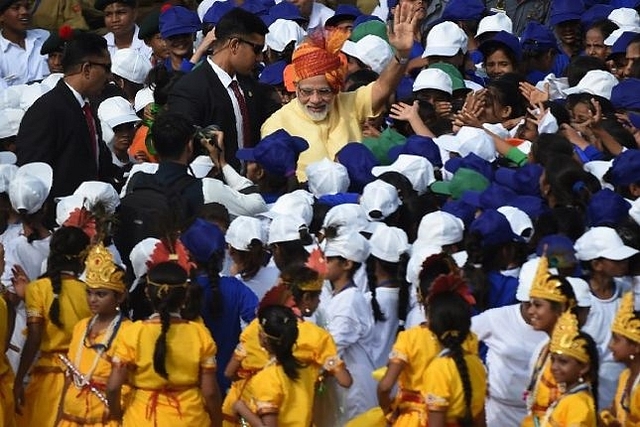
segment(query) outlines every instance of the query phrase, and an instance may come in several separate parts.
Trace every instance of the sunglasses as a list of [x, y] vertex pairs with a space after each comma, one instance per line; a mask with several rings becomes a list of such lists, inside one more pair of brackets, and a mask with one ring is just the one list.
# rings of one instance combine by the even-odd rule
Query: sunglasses
[[237, 37], [238, 41], [246, 44], [252, 47], [253, 51], [256, 56], [261, 54], [263, 52], [264, 46], [264, 45], [259, 44]]

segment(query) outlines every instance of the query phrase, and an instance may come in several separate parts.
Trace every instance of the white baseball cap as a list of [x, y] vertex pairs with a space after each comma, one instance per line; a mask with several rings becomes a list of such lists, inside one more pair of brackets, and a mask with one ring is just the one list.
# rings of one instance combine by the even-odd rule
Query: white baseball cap
[[441, 253], [442, 249], [439, 245], [425, 244], [413, 245], [411, 255], [407, 267], [406, 277], [407, 282], [415, 286], [418, 286], [420, 281], [419, 277], [422, 270], [422, 266], [425, 260], [430, 256]]
[[444, 135], [433, 140], [442, 149], [451, 152], [459, 153], [463, 158], [469, 154], [473, 153], [482, 158], [490, 162], [496, 160], [496, 152], [495, 145], [491, 137], [482, 129], [466, 126], [462, 126], [456, 135]]
[[325, 257], [339, 256], [351, 261], [359, 263], [364, 263], [370, 255], [370, 245], [366, 238], [360, 234], [355, 232], [350, 232], [331, 239], [327, 239], [324, 251]]
[[11, 164], [0, 164], [0, 193], [7, 193], [9, 189], [9, 185], [14, 178], [18, 170], [18, 166]]
[[304, 190], [296, 190], [290, 193], [287, 193], [279, 197], [271, 207], [269, 211], [259, 214], [270, 218], [274, 218], [280, 215], [288, 215], [297, 217], [303, 219], [307, 227], [311, 223], [313, 216], [313, 207], [314, 199], [312, 194]]
[[610, 168], [613, 162], [613, 160], [606, 161], [602, 160], [594, 160], [588, 162], [583, 165], [583, 169], [596, 177], [600, 182], [602, 188], [608, 188], [614, 190], [613, 185], [605, 181], [604, 180], [604, 176]]
[[577, 305], [579, 307], [592, 307], [592, 296], [589, 284], [584, 280], [580, 278], [574, 277], [566, 277], [572, 288], [576, 297]]
[[47, 163], [39, 162], [34, 162], [23, 165], [18, 169], [14, 178], [9, 185], [9, 196], [13, 207], [16, 211], [25, 210], [31, 215], [41, 209], [48, 196], [51, 189], [53, 178], [53, 173], [52, 169]]
[[56, 223], [61, 226], [68, 220], [71, 214], [74, 210], [83, 208], [85, 200], [83, 196], [79, 195], [73, 195], [69, 196], [57, 198], [56, 211]]
[[593, 227], [582, 235], [576, 242], [574, 246], [577, 258], [582, 261], [587, 261], [599, 258], [603, 258], [611, 260], [625, 260], [637, 254], [638, 250], [624, 245], [622, 240], [613, 228], [607, 227]]
[[529, 216], [523, 211], [515, 207], [509, 206], [502, 206], [497, 209], [497, 211], [504, 215], [507, 219], [513, 232], [517, 235], [522, 237], [527, 242], [531, 241], [534, 229], [533, 224]]
[[341, 49], [344, 53], [358, 59], [379, 75], [393, 57], [393, 52], [389, 44], [379, 36], [368, 34], [356, 42], [349, 40], [345, 41]]
[[640, 225], [640, 198], [639, 198], [631, 202], [631, 206], [629, 210], [629, 214], [632, 219], [638, 224]]
[[409, 179], [412, 185], [413, 189], [417, 191], [419, 195], [425, 194], [428, 188], [435, 180], [433, 165], [425, 157], [414, 155], [400, 154], [396, 160], [391, 165], [385, 166], [377, 166], [372, 168], [371, 172], [374, 176], [378, 177], [384, 173], [392, 171], [400, 173]]
[[635, 27], [631, 28], [619, 28], [615, 30], [604, 40], [604, 44], [609, 47], [613, 46], [618, 39], [626, 32], [633, 32], [640, 33], [640, 27]]
[[362, 195], [360, 199], [360, 204], [365, 212], [369, 220], [374, 221], [382, 221], [396, 211], [401, 204], [397, 190], [394, 186], [378, 179], [371, 182], [364, 187]]
[[631, 8], [624, 7], [615, 9], [608, 15], [607, 19], [620, 27], [620, 28], [625, 29], [631, 28], [640, 27], [640, 16], [636, 10]]
[[347, 233], [351, 231], [359, 232], [368, 230], [371, 224], [368, 220], [366, 214], [360, 204], [345, 203], [332, 207], [326, 214], [323, 221], [322, 229], [324, 230], [329, 227], [334, 227], [337, 231], [338, 235]]
[[[148, 272], [148, 262], [150, 261], [157, 244], [162, 242], [156, 238], [145, 238], [135, 245], [132, 250], [129, 257], [133, 268], [134, 275], [138, 280]], [[132, 286], [131, 292], [134, 287]]]
[[73, 194], [82, 196], [85, 200], [84, 206], [89, 210], [93, 210], [98, 203], [102, 204], [108, 213], [113, 214], [118, 206], [120, 205], [120, 199], [118, 193], [112, 185], [108, 183], [97, 181], [85, 181], [79, 185]]
[[431, 56], [441, 56], [450, 57], [455, 55], [461, 50], [463, 54], [467, 52], [467, 46], [468, 38], [464, 31], [459, 26], [450, 21], [446, 21], [434, 26], [428, 33], [426, 41], [426, 46], [422, 56], [424, 58]]
[[505, 31], [511, 34], [513, 31], [513, 24], [511, 19], [504, 13], [498, 13], [486, 16], [479, 21], [476, 37], [488, 32], [496, 32]]
[[213, 162], [208, 155], [199, 155], [190, 163], [189, 167], [189, 171], [194, 177], [198, 178], [202, 178], [206, 177], [214, 166]]
[[119, 49], [113, 54], [111, 70], [113, 74], [121, 77], [131, 82], [138, 84], [143, 84], [152, 68], [151, 61], [134, 49], [128, 48]]
[[417, 233], [417, 241], [433, 245], [443, 246], [461, 242], [463, 240], [464, 224], [462, 220], [447, 212], [441, 211], [436, 211], [424, 215], [420, 222]]
[[98, 117], [101, 123], [109, 126], [112, 130], [117, 126], [126, 123], [136, 123], [140, 121], [129, 101], [122, 97], [117, 96], [108, 98], [101, 102], [97, 111]]
[[518, 280], [518, 286], [516, 292], [516, 299], [521, 302], [526, 302], [530, 301], [530, 293], [537, 270], [540, 258], [536, 257], [528, 260], [524, 263], [520, 269]]
[[305, 221], [299, 217], [287, 215], [277, 215], [271, 222], [269, 226], [268, 239], [267, 243], [270, 245], [276, 243], [300, 240], [301, 238], [301, 231], [308, 230]]
[[233, 220], [230, 224], [225, 237], [226, 242], [232, 247], [237, 250], [244, 251], [250, 250], [252, 241], [257, 240], [264, 244], [267, 240], [266, 232], [260, 220], [254, 217], [240, 216]]
[[136, 94], [134, 101], [134, 108], [137, 113], [142, 110], [148, 105], [154, 103], [153, 89], [150, 87], [146, 87], [139, 90]]
[[287, 45], [293, 41], [295, 41], [295, 46], [297, 46], [304, 38], [306, 34], [304, 30], [300, 25], [293, 21], [285, 19], [277, 19], [269, 26], [269, 30], [265, 37], [265, 47], [268, 47], [277, 52], [283, 52]]
[[18, 132], [21, 121], [25, 113], [25, 110], [18, 108], [9, 108], [0, 110], [0, 138], [6, 138], [16, 136]]
[[373, 233], [369, 240], [371, 250], [371, 254], [377, 258], [387, 262], [396, 263], [400, 261], [402, 255], [410, 251], [410, 247], [406, 233], [402, 229], [395, 227], [391, 227], [381, 224]]
[[337, 162], [334, 162], [324, 157], [321, 161], [310, 163], [305, 170], [307, 177], [308, 188], [314, 196], [318, 198], [324, 195], [328, 195], [346, 192], [350, 183], [348, 172], [345, 166]]
[[576, 86], [563, 90], [566, 95], [582, 93], [588, 93], [594, 95], [600, 96], [607, 99], [611, 99], [611, 94], [613, 87], [617, 85], [618, 81], [616, 77], [608, 71], [598, 70], [589, 70], [586, 74], [578, 83]]
[[420, 72], [414, 81], [412, 90], [415, 92], [426, 89], [435, 89], [451, 94], [453, 93], [453, 85], [451, 77], [445, 72], [436, 68], [427, 68]]

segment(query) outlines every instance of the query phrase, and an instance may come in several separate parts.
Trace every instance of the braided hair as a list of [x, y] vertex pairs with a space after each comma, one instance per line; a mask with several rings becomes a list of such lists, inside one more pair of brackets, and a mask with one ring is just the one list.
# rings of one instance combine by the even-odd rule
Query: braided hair
[[165, 361], [168, 350], [167, 345], [167, 336], [171, 323], [171, 312], [178, 312], [186, 298], [188, 273], [176, 263], [172, 262], [164, 262], [152, 267], [147, 274], [147, 291], [150, 302], [155, 312], [159, 314], [161, 322], [161, 332], [156, 341], [153, 356], [153, 363], [154, 371], [166, 380], [169, 374], [167, 373]]
[[448, 350], [448, 356], [454, 361], [462, 383], [466, 410], [463, 417], [459, 422], [462, 427], [471, 427], [473, 423], [471, 408], [473, 393], [468, 366], [464, 358], [463, 343], [469, 335], [471, 324], [471, 308], [468, 302], [460, 295], [454, 292], [442, 292], [430, 297], [428, 315], [429, 328], [436, 336], [443, 347]]
[[591, 384], [591, 390], [594, 401], [594, 408], [596, 415], [598, 412], [598, 407], [599, 369], [599, 353], [598, 348], [593, 338], [587, 333], [582, 331], [578, 334], [578, 338], [581, 338], [585, 340], [587, 344], [586, 349], [589, 356], [590, 364], [587, 376]]
[[51, 284], [53, 295], [53, 300], [49, 310], [49, 317], [52, 323], [59, 328], [63, 328], [63, 324], [60, 318], [60, 305], [59, 298], [62, 292], [62, 280], [61, 275], [63, 271], [70, 271], [77, 275], [83, 270], [87, 247], [90, 243], [89, 237], [80, 228], [64, 226], [58, 229], [52, 236], [50, 243], [50, 252], [47, 261], [47, 271], [39, 278], [48, 278]]
[[258, 313], [258, 317], [267, 349], [274, 354], [289, 379], [295, 380], [299, 378], [299, 374], [298, 370], [305, 366], [293, 356], [293, 348], [298, 337], [298, 331], [297, 318], [291, 309], [287, 307], [275, 305], [271, 305], [260, 309]]

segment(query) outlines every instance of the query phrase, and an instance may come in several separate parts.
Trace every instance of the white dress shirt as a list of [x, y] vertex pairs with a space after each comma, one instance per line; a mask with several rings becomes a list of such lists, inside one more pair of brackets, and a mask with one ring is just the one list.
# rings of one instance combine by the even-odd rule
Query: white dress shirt
[[24, 49], [20, 46], [8, 40], [0, 33], [0, 78], [9, 86], [30, 83], [34, 81], [40, 80], [50, 74], [47, 62], [47, 57], [40, 54], [41, 47], [50, 35], [47, 31], [39, 29], [27, 30]]

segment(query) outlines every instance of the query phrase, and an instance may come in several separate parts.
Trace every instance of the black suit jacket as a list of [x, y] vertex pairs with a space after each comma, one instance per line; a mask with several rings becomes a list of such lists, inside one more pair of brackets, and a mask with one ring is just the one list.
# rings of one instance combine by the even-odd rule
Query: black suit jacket
[[[216, 73], [207, 61], [202, 61], [198, 66], [179, 80], [171, 90], [168, 99], [168, 107], [170, 111], [181, 113], [192, 119], [194, 124], [203, 127], [213, 124], [218, 125], [224, 133], [224, 147], [226, 161], [237, 169], [240, 164], [235, 155], [238, 148], [237, 139], [236, 120], [231, 100], [227, 90], [220, 81]], [[237, 75], [238, 82], [244, 94], [249, 115], [251, 130], [251, 146], [255, 146], [260, 139], [260, 129], [265, 120], [275, 111], [280, 108], [268, 94], [268, 87], [259, 83], [251, 77]]]
[[108, 182], [115, 185], [119, 170], [112, 162], [111, 152], [102, 139], [100, 123], [94, 110], [94, 118], [98, 135], [99, 161], [97, 165], [94, 157], [89, 130], [83, 111], [74, 95], [61, 79], [56, 87], [38, 99], [26, 112], [21, 122], [16, 141], [16, 152], [18, 165], [34, 162], [46, 162], [53, 168], [53, 183], [49, 198], [71, 195], [83, 181], [96, 180]]

